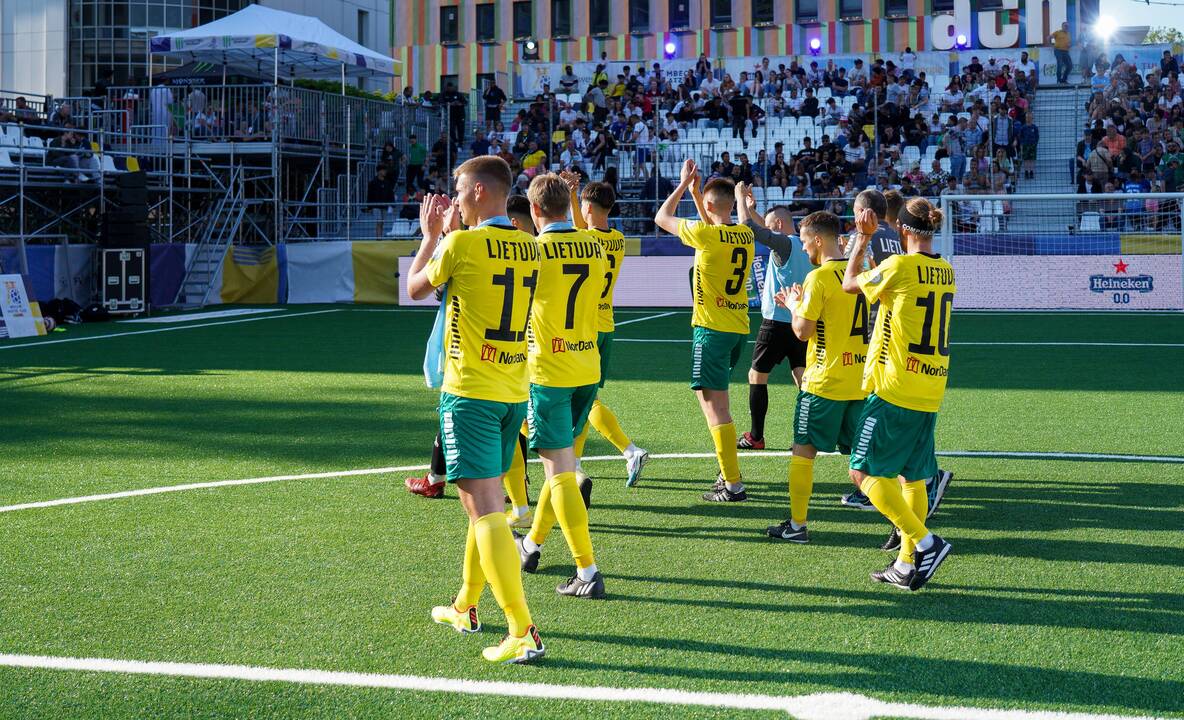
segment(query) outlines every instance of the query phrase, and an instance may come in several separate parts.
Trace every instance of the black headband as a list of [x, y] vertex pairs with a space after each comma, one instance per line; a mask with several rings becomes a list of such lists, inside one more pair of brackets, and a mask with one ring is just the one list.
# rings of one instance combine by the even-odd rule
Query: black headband
[[898, 222], [902, 228], [906, 229], [914, 233], [924, 235], [933, 235], [935, 230], [928, 217], [922, 218], [912, 213], [906, 207], [901, 209], [898, 215]]

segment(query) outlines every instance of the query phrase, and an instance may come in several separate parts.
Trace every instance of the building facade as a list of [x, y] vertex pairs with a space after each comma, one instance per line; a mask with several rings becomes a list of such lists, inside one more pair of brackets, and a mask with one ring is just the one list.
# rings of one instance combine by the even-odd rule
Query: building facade
[[[969, 49], [1043, 44], [1049, 27], [1056, 29], [1062, 19], [1069, 22], [1074, 35], [1097, 14], [1098, 0], [476, 0], [391, 0], [392, 56], [404, 63], [403, 83], [417, 90], [439, 90], [443, 79], [456, 79], [461, 90], [478, 89], [483, 78], [513, 75], [516, 64], [526, 61], [524, 42], [529, 39], [537, 43], [538, 60], [545, 62], [597, 62], [604, 53], [610, 62], [662, 60], [667, 43], [674, 43], [674, 57], [784, 56], [807, 53], [811, 39], [820, 40], [819, 54], [898, 53], [908, 47], [918, 51], [951, 49], [957, 36], [963, 34]], [[937, 33], [946, 34], [945, 48]]]
[[[0, 0], [0, 89], [57, 96], [79, 95], [90, 89], [105, 71], [112, 70], [116, 84], [142, 82], [148, 75], [147, 41], [156, 35], [198, 26], [224, 17], [245, 7], [252, 0]], [[372, 49], [385, 53], [391, 48], [390, 11], [400, 0], [369, 0], [256, 0], [260, 5], [319, 18], [336, 31]], [[154, 74], [170, 67], [161, 57], [152, 59]], [[376, 90], [389, 90], [387, 81], [370, 81]]]

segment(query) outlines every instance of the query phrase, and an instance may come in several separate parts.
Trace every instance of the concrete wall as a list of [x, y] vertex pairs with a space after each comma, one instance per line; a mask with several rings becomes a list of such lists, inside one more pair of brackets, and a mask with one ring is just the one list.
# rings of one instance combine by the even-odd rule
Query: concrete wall
[[67, 82], [67, 0], [0, 0], [0, 88], [22, 92], [65, 95]]

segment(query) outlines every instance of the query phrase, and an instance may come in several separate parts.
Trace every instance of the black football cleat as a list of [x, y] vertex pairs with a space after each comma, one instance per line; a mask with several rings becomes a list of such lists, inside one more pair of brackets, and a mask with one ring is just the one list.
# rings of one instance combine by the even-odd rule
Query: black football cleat
[[898, 551], [901, 545], [901, 535], [899, 529], [894, 526], [887, 539], [879, 549], [887, 551]]
[[522, 570], [527, 573], [536, 574], [541, 557], [541, 549], [537, 549], [532, 552], [527, 552], [524, 547], [523, 542], [526, 536], [515, 534], [514, 537], [519, 552]]
[[914, 562], [916, 570], [909, 584], [909, 590], [918, 590], [930, 580], [952, 549], [952, 545], [939, 536], [934, 535], [932, 545], [926, 550], [922, 550], [919, 546], [916, 550]]
[[915, 570], [904, 574], [895, 567], [895, 562], [888, 565], [885, 569], [873, 572], [869, 575], [873, 581], [889, 584], [895, 587], [905, 590], [911, 590], [910, 584], [916, 574]]
[[804, 525], [798, 529], [794, 529], [791, 520], [787, 520], [778, 525], [768, 527], [766, 531], [769, 537], [777, 539], [800, 544], [807, 544], [809, 539], [807, 529]]
[[578, 574], [574, 575], [556, 588], [557, 594], [587, 599], [604, 599], [606, 595], [604, 580], [602, 575], [598, 570], [590, 581], [581, 580]]

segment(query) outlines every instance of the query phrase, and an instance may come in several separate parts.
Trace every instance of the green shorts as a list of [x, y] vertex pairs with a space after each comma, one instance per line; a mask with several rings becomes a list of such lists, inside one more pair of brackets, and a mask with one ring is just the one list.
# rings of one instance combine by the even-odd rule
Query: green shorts
[[598, 391], [598, 384], [573, 387], [558, 388], [531, 384], [527, 419], [529, 430], [529, 445], [532, 450], [573, 447], [574, 440], [583, 430]]
[[877, 477], [895, 478], [902, 475], [906, 481], [924, 480], [937, 474], [938, 467], [935, 455], [935, 442], [934, 437], [937, 413], [923, 412], [902, 408], [871, 394], [867, 398], [858, 422], [853, 450], [849, 462], [850, 468]]
[[1036, 160], [1037, 154], [1037, 145], [1020, 145], [1020, 154], [1021, 160]]
[[831, 400], [803, 391], [798, 393], [794, 416], [794, 443], [798, 445], [810, 445], [820, 452], [833, 452], [837, 448], [841, 454], [850, 454], [853, 436], [865, 404], [865, 400]]
[[599, 387], [603, 388], [606, 381], [609, 361], [614, 333], [610, 332], [598, 332], [597, 345], [599, 350], [601, 378], [599, 382]]
[[439, 421], [448, 481], [494, 477], [500, 477], [509, 469], [515, 450], [518, 434], [527, 411], [527, 402], [508, 403], [460, 397], [442, 391], [439, 404]]
[[731, 372], [738, 362], [743, 347], [748, 338], [747, 334], [724, 332], [700, 326], [694, 326], [692, 340], [692, 389], [728, 390]]

